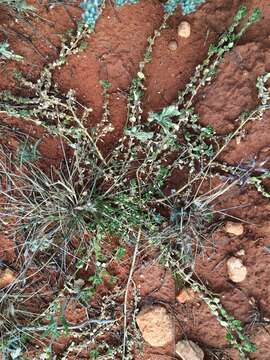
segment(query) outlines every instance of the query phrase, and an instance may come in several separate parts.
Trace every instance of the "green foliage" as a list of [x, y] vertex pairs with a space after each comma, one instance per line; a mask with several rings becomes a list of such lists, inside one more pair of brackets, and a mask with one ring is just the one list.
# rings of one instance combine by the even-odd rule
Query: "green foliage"
[[[42, 127], [50, 134], [60, 137], [63, 150], [66, 143], [72, 152], [72, 162], [64, 150], [64, 160], [59, 169], [51, 168], [49, 174], [30, 162], [38, 155], [33, 148], [18, 150], [19, 162], [3, 148], [1, 153], [0, 172], [2, 182], [8, 185], [0, 190], [0, 195], [6, 200], [2, 203], [1, 218], [7, 223], [12, 215], [16, 220], [13, 226], [13, 235], [19, 234], [24, 240], [21, 252], [35, 257], [39, 254], [51, 254], [53, 249], [63, 249], [64, 264], [74, 247], [73, 240], [78, 240], [80, 245], [75, 256], [77, 270], [83, 269], [89, 258], [96, 262], [93, 275], [88, 278], [88, 284], [78, 290], [71, 287], [71, 292], [86, 308], [106, 276], [110, 276], [105, 266], [112, 258], [120, 262], [126, 254], [125, 246], [137, 244], [138, 234], [142, 234], [145, 246], [155, 246], [159, 253], [159, 260], [174, 270], [192, 268], [196, 254], [203, 249], [213, 221], [212, 203], [231, 187], [223, 185], [205, 194], [199, 195], [198, 184], [209, 178], [212, 171], [218, 174], [217, 158], [221, 152], [246, 124], [251, 121], [260, 120], [265, 110], [269, 108], [269, 95], [265, 83], [270, 76], [266, 75], [258, 79], [260, 106], [236, 119], [239, 125], [233, 133], [223, 138], [216, 135], [212, 126], [202, 126], [194, 109], [194, 99], [199, 90], [211, 83], [225, 54], [232, 49], [248, 27], [258, 19], [258, 9], [245, 21], [246, 9], [241, 7], [228, 30], [219, 39], [216, 45], [210, 47], [207, 58], [196, 70], [190, 81], [174, 102], [156, 112], [149, 113], [145, 122], [143, 115], [143, 98], [146, 88], [145, 67], [151, 60], [155, 42], [165, 28], [171, 14], [165, 14], [162, 24], [149, 38], [145, 53], [130, 87], [127, 102], [127, 117], [124, 132], [113, 150], [105, 154], [99, 145], [106, 142], [107, 137], [114, 128], [110, 121], [109, 101], [111, 84], [106, 80], [101, 81], [104, 102], [101, 122], [94, 128], [89, 129], [86, 122], [92, 110], [78, 103], [73, 90], [63, 95], [53, 83], [53, 71], [66, 62], [68, 56], [81, 50], [81, 45], [89, 32], [87, 27], [78, 27], [76, 31], [66, 35], [61, 47], [59, 58], [44, 68], [38, 81], [32, 82], [20, 76], [17, 81], [28, 93], [30, 97], [18, 97], [7, 91], [0, 93], [0, 110], [10, 115], [27, 119]], [[224, 311], [216, 299], [211, 296], [204, 298], [228, 331], [228, 340], [243, 354], [253, 349], [252, 345], [243, 333], [242, 325]], [[63, 317], [60, 329], [54, 314], [50, 314], [50, 321], [45, 334], [56, 337], [67, 327]], [[109, 256], [101, 251], [109, 235], [121, 238], [121, 245]], [[185, 184], [179, 189], [170, 188], [169, 193], [166, 187], [174, 173], [179, 171], [185, 174]], [[264, 172], [254, 180], [253, 173], [249, 171], [247, 181], [258, 189], [261, 182], [268, 174]], [[112, 302], [103, 298], [103, 305], [110, 308]], [[98, 356], [101, 349], [97, 347], [90, 356]], [[105, 310], [98, 315], [110, 318]], [[128, 354], [122, 353], [124, 358], [129, 360]], [[226, 164], [221, 164], [222, 170], [226, 169]], [[238, 179], [233, 179], [233, 184], [239, 183]], [[89, 240], [84, 240], [87, 233]]]
[[[8, 170], [6, 162], [0, 162], [0, 175], [15, 191], [10, 190], [6, 194], [7, 196], [6, 211], [3, 215], [3, 219], [12, 216], [17, 216], [17, 231], [21, 233], [28, 232], [26, 246], [33, 251], [44, 251], [50, 247], [54, 241], [58, 241], [59, 235], [67, 241], [74, 236], [79, 236], [84, 233], [90, 213], [94, 214], [96, 210], [91, 198], [91, 178], [90, 176], [88, 184], [84, 184], [85, 188], [80, 184], [81, 169], [76, 161], [69, 166], [67, 170], [62, 169], [58, 172], [52, 171], [51, 175], [48, 175], [33, 164], [28, 162], [27, 166], [28, 170], [27, 172], [21, 167], [22, 159], [20, 159], [20, 164], [12, 163]], [[28, 214], [28, 219], [25, 223], [25, 214]]]
[[24, 351], [24, 347], [23, 340], [20, 336], [16, 335], [18, 336], [12, 336], [4, 340], [2, 339], [0, 343], [0, 347], [1, 355], [3, 356], [3, 360], [7, 360], [9, 359], [16, 360], [20, 360]]
[[8, 42], [1, 42], [0, 45], [0, 59], [9, 60], [23, 61], [23, 57], [14, 53], [10, 48], [10, 47]]
[[226, 338], [229, 344], [234, 348], [238, 350], [241, 359], [245, 360], [249, 359], [248, 354], [256, 351], [255, 345], [251, 342], [249, 338], [246, 334], [243, 326], [240, 320], [235, 319], [233, 316], [228, 313], [222, 305], [220, 299], [205, 287], [202, 283], [197, 281], [193, 279], [191, 273], [188, 274], [181, 269], [178, 265], [177, 275], [181, 280], [182, 284], [184, 283], [189, 284], [194, 291], [198, 293], [198, 295], [208, 306], [211, 312], [215, 317], [221, 326], [226, 329]]
[[[181, 192], [173, 192], [167, 199], [162, 189], [170, 175], [177, 169], [188, 169], [189, 178], [198, 179], [205, 176], [204, 171], [215, 158], [221, 146], [212, 128], [200, 125], [198, 116], [192, 107], [192, 101], [198, 90], [211, 82], [225, 53], [230, 50], [243, 33], [257, 18], [257, 9], [238, 32], [237, 27], [246, 13], [245, 7], [241, 7], [228, 31], [219, 40], [216, 46], [211, 47], [207, 58], [197, 69], [190, 82], [179, 95], [177, 101], [156, 113], [150, 113], [147, 123], [142, 122], [142, 106], [141, 102], [145, 89], [144, 66], [150, 61], [153, 47], [162, 30], [166, 27], [167, 15], [160, 27], [149, 39], [144, 58], [140, 63], [139, 70], [131, 85], [128, 100], [128, 113], [125, 133], [107, 160], [96, 145], [113, 129], [109, 120], [109, 96], [110, 82], [101, 80], [104, 98], [104, 114], [100, 124], [89, 132], [84, 126], [84, 122], [91, 110], [78, 105], [74, 92], [70, 91], [64, 98], [52, 83], [52, 70], [64, 63], [68, 54], [75, 52], [83, 38], [83, 31], [79, 28], [70, 39], [68, 43], [64, 42], [59, 59], [45, 68], [36, 84], [20, 78], [22, 85], [35, 91], [35, 97], [28, 98], [15, 96], [8, 92], [1, 92], [2, 109], [8, 113], [30, 119], [53, 134], [61, 136], [74, 149], [74, 167], [67, 167], [66, 172], [49, 177], [31, 164], [29, 168], [32, 177], [19, 173], [27, 189], [31, 187], [32, 202], [22, 203], [20, 207], [31, 214], [30, 228], [28, 224], [19, 224], [30, 234], [29, 243], [37, 249], [49, 247], [54, 238], [58, 239], [60, 235], [70, 239], [76, 232], [81, 235], [86, 229], [95, 234], [96, 239], [103, 239], [106, 233], [121, 236], [129, 242], [134, 229], [142, 228], [150, 239], [158, 229], [162, 219], [152, 206], [153, 202], [165, 204], [171, 209], [171, 219], [179, 218], [179, 210], [183, 217], [181, 222], [185, 224], [185, 217], [190, 218], [190, 210], [194, 214], [203, 207], [201, 202], [183, 209], [182, 200], [177, 198]], [[204, 221], [210, 218], [208, 204], [205, 205], [206, 215]], [[181, 196], [189, 198], [190, 194], [190, 186]], [[12, 196], [11, 201], [18, 204], [19, 199]], [[8, 173], [9, 181], [12, 181], [12, 174]], [[177, 234], [180, 229], [176, 226], [174, 230]], [[264, 110], [260, 107], [257, 111], [259, 114]], [[28, 211], [32, 207], [38, 211]], [[5, 172], [3, 163], [2, 175]], [[46, 209], [49, 203], [50, 212]], [[247, 116], [245, 123], [250, 120]], [[20, 196], [25, 196], [21, 191]], [[90, 174], [87, 168], [91, 168]]]
[[219, 299], [217, 297], [203, 296], [203, 300], [207, 303], [212, 313], [217, 319], [220, 324], [225, 327], [227, 332], [226, 337], [227, 340], [230, 345], [238, 350], [241, 359], [247, 359], [247, 354], [256, 351], [255, 345], [250, 341], [249, 337], [245, 335], [243, 327], [241, 321], [237, 320], [226, 311], [222, 306]]
[[126, 249], [122, 247], [118, 247], [117, 251], [116, 252], [116, 256], [115, 254], [117, 261], [119, 261], [124, 257], [126, 253]]
[[46, 327], [46, 329], [43, 333], [43, 337], [45, 338], [49, 336], [53, 338], [58, 338], [61, 334], [58, 329], [58, 325], [57, 321], [53, 315], [51, 315], [49, 319], [49, 323]]
[[17, 149], [17, 155], [20, 165], [23, 165], [24, 163], [33, 162], [39, 159], [40, 155], [38, 150], [37, 148], [40, 142], [41, 141], [38, 141], [34, 144], [33, 144], [27, 139], [24, 143], [20, 143], [20, 144]]
[[11, 8], [16, 11], [20, 13], [32, 11], [36, 10], [35, 9], [32, 5], [26, 4], [28, 3], [24, 0], [0, 0], [0, 4], [9, 6]]

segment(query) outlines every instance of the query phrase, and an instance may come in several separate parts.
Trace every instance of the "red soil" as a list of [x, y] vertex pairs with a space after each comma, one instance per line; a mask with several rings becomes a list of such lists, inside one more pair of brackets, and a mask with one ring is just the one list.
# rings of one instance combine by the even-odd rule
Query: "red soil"
[[[258, 6], [263, 10], [263, 18], [248, 31], [237, 46], [226, 56], [214, 82], [199, 93], [196, 100], [196, 110], [200, 115], [202, 124], [211, 124], [219, 134], [226, 134], [237, 126], [234, 120], [242, 111], [252, 109], [257, 103], [256, 78], [270, 69], [270, 8], [268, 0], [209, 0], [195, 14], [185, 17], [179, 13], [169, 21], [169, 26], [158, 40], [154, 49], [152, 62], [146, 67], [147, 89], [144, 100], [145, 111], [158, 110], [175, 99], [178, 90], [182, 89], [192, 74], [196, 65], [204, 59], [210, 43], [214, 42], [228, 25], [240, 4], [245, 4], [250, 8]], [[132, 79], [136, 73], [150, 34], [161, 22], [163, 13], [161, 4], [156, 0], [142, 0], [140, 4], [116, 9], [109, 3], [97, 24], [95, 33], [89, 37], [87, 50], [70, 57], [66, 65], [56, 71], [53, 78], [63, 93], [74, 88], [80, 102], [94, 108], [88, 126], [96, 124], [100, 119], [102, 111], [102, 90], [99, 80], [107, 80], [112, 84], [110, 102], [111, 119], [115, 129], [106, 143], [106, 148], [111, 148], [122, 132], [126, 117], [126, 104], [127, 92]], [[244, 233], [241, 237], [230, 236], [221, 228], [212, 235], [216, 245], [214, 250], [208, 250], [196, 260], [196, 274], [218, 294], [224, 306], [232, 315], [246, 323], [252, 310], [250, 300], [254, 299], [265, 317], [270, 317], [270, 286], [269, 277], [270, 255], [265, 248], [270, 242], [270, 203], [253, 189], [248, 188], [241, 192], [237, 187], [223, 197], [219, 209], [236, 208], [227, 212], [246, 223]], [[37, 79], [40, 71], [44, 65], [57, 57], [61, 35], [68, 29], [73, 27], [81, 12], [78, 6], [42, 6], [34, 1], [39, 17], [31, 16], [26, 20], [13, 21], [5, 11], [0, 11], [0, 40], [7, 37], [15, 52], [23, 55], [25, 59], [22, 63], [9, 62], [0, 69], [0, 90], [9, 89], [18, 93], [19, 89], [12, 75], [15, 67], [28, 75], [29, 79]], [[145, 265], [139, 264], [134, 277], [143, 298], [164, 302], [175, 309], [177, 322], [181, 324], [176, 335], [176, 340], [184, 335], [197, 342], [204, 348], [227, 348], [225, 332], [202, 301], [196, 298], [190, 304], [175, 304], [175, 290], [171, 274], [149, 262]], [[237, 164], [241, 161], [256, 159], [265, 160], [270, 158], [270, 110], [260, 122], [252, 122], [246, 127], [244, 136], [238, 145], [234, 140], [220, 158], [231, 164]], [[56, 164], [62, 158], [62, 150], [58, 140], [48, 136], [30, 124], [1, 115], [1, 121], [22, 129], [41, 141], [39, 148], [45, 165]], [[226, 259], [241, 249], [246, 250], [243, 260], [249, 272], [245, 281], [236, 285], [229, 281], [226, 269]], [[270, 325], [250, 327], [249, 332], [259, 350], [249, 357], [255, 360], [268, 360], [270, 352]], [[37, 276], [30, 287], [36, 290], [44, 288], [46, 300], [51, 297], [55, 275], [52, 270], [49, 277], [48, 268]], [[178, 49], [173, 52], [168, 49], [169, 40], [177, 39], [177, 26], [182, 19], [190, 21], [192, 32], [188, 39], [178, 40]], [[16, 258], [13, 242], [2, 234], [0, 245], [0, 259], [13, 266]], [[171, 359], [171, 349], [152, 349], [147, 345], [144, 359]], [[78, 323], [85, 317], [81, 310], [75, 312], [76, 304], [70, 303], [67, 311], [72, 322]], [[129, 264], [125, 262], [123, 268], [114, 269], [126, 279]], [[44, 305], [41, 299], [31, 303], [32, 310]], [[236, 352], [229, 350], [233, 360], [239, 358]], [[181, 177], [176, 177], [174, 186], [181, 184]], [[12, 148], [12, 136], [8, 145]], [[265, 166], [270, 166], [269, 159]]]

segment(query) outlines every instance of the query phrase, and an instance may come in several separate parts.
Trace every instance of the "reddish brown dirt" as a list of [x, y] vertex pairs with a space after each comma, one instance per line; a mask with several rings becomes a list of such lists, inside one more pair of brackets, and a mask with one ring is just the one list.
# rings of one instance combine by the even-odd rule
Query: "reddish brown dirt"
[[[158, 40], [153, 53], [153, 61], [146, 67], [147, 89], [144, 100], [145, 112], [158, 109], [174, 100], [178, 90], [183, 88], [197, 65], [205, 58], [208, 47], [229, 24], [239, 4], [246, 4], [250, 8], [258, 6], [263, 10], [263, 19], [249, 30], [238, 45], [226, 56], [214, 82], [199, 93], [196, 100], [196, 110], [200, 115], [202, 124], [211, 124], [219, 134], [226, 134], [237, 126], [235, 120], [242, 111], [252, 109], [257, 103], [256, 78], [266, 71], [270, 71], [270, 8], [268, 0], [210, 0], [194, 14], [184, 18], [180, 13], [169, 20], [169, 27]], [[84, 104], [94, 108], [88, 126], [98, 123], [102, 112], [102, 90], [99, 80], [109, 80], [111, 84], [110, 111], [115, 130], [106, 143], [107, 148], [111, 148], [122, 131], [126, 118], [126, 107], [127, 91], [132, 79], [136, 73], [149, 36], [162, 20], [162, 8], [158, 0], [142, 0], [140, 4], [116, 9], [111, 6], [110, 1], [97, 25], [95, 33], [89, 37], [87, 50], [70, 57], [66, 65], [55, 72], [54, 79], [63, 93], [75, 88], [78, 99]], [[212, 236], [216, 247], [197, 257], [196, 274], [221, 297], [222, 304], [233, 315], [247, 324], [254, 309], [251, 300], [255, 301], [264, 317], [270, 317], [270, 288], [269, 277], [270, 255], [266, 248], [270, 241], [270, 203], [250, 187], [241, 191], [236, 187], [228, 194], [224, 195], [218, 207], [222, 209], [234, 208], [225, 212], [245, 223], [245, 233], [239, 237], [228, 235], [221, 226]], [[30, 17], [25, 20], [13, 21], [4, 9], [0, 13], [0, 40], [8, 38], [13, 49], [26, 58], [22, 63], [10, 62], [0, 68], [0, 89], [9, 89], [18, 93], [19, 89], [12, 75], [15, 67], [35, 80], [43, 66], [57, 57], [61, 35], [68, 29], [74, 26], [74, 21], [79, 18], [81, 12], [78, 6], [42, 6], [33, 1], [38, 10], [39, 17]], [[199, 343], [208, 355], [206, 359], [210, 359], [210, 349], [226, 349], [228, 345], [225, 338], [225, 332], [199, 297], [186, 304], [175, 303], [175, 291], [173, 279], [169, 272], [153, 264], [151, 259], [145, 264], [139, 264], [134, 277], [142, 298], [142, 306], [158, 301], [175, 313], [177, 327], [176, 340], [186, 337]], [[249, 123], [239, 144], [233, 141], [222, 155], [222, 159], [231, 164], [254, 159], [265, 160], [270, 157], [270, 110], [260, 122]], [[62, 149], [58, 140], [47, 136], [43, 131], [24, 122], [1, 115], [1, 120], [5, 123], [22, 129], [41, 141], [39, 148], [45, 165], [58, 163], [62, 156]], [[46, 295], [23, 305], [32, 311], [44, 306], [54, 289], [54, 283], [60, 279], [58, 271], [45, 267], [30, 285], [29, 291], [45, 291]], [[256, 360], [270, 360], [270, 325], [258, 324], [248, 327], [248, 331], [259, 350], [249, 358]], [[229, 281], [226, 266], [226, 259], [241, 249], [245, 250], [243, 261], [249, 271], [246, 280], [236, 285]], [[1, 233], [0, 242], [0, 259], [10, 266], [17, 266], [13, 241]], [[178, 41], [178, 49], [173, 52], [168, 49], [168, 42], [177, 38], [177, 27], [182, 18], [190, 21], [192, 32], [190, 38]], [[163, 360], [172, 358], [172, 347], [156, 350], [145, 344], [145, 360]], [[119, 276], [120, 281], [126, 281], [129, 265], [129, 253], [121, 265], [112, 266], [111, 273]], [[85, 315], [81, 309], [77, 310], [76, 303], [69, 303], [67, 311], [68, 319], [76, 324], [83, 320]], [[61, 352], [66, 345], [65, 341], [55, 344], [56, 352]], [[7, 137], [3, 141], [12, 148], [14, 144], [12, 137]], [[227, 350], [232, 359], [239, 359], [236, 351]], [[36, 350], [29, 349], [29, 359], [37, 355]], [[180, 175], [175, 181], [174, 187], [182, 183]]]

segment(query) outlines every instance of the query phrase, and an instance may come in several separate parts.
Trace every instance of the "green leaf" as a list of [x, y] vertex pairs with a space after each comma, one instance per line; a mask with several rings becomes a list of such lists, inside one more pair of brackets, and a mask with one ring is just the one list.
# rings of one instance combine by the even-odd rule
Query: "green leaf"
[[118, 248], [115, 255], [117, 260], [118, 261], [122, 259], [125, 255], [126, 253], [126, 249], [122, 247], [118, 247]]
[[164, 108], [161, 113], [161, 117], [164, 118], [171, 117], [169, 118], [180, 115], [182, 113], [177, 109], [179, 108], [175, 105], [171, 105], [169, 106]]
[[152, 139], [154, 135], [154, 133], [152, 132], [148, 132], [142, 131], [139, 127], [135, 126], [130, 129], [126, 129], [125, 132], [125, 134], [131, 136], [131, 137], [135, 137], [136, 139], [142, 142], [146, 142]]
[[68, 334], [69, 330], [69, 326], [67, 321], [66, 320], [65, 316], [63, 314], [60, 316], [61, 324], [62, 324], [64, 328], [65, 334]]
[[202, 134], [206, 137], [210, 137], [214, 134], [214, 130], [212, 126], [208, 125], [210, 126], [202, 127], [201, 130]]
[[261, 9], [257, 8], [255, 8], [249, 20], [253, 23], [254, 22], [258, 22], [256, 21], [260, 20], [261, 16], [262, 16], [262, 12]]
[[9, 43], [7, 42], [4, 42], [0, 43], [0, 58], [2, 58], [8, 60], [22, 61], [23, 59], [23, 57], [14, 53], [9, 47]]
[[90, 277], [89, 276], [89, 281], [91, 281], [95, 287], [96, 286], [101, 285], [103, 283], [103, 279], [98, 275], [100, 274], [96, 274]]
[[244, 17], [247, 16], [247, 7], [243, 5], [242, 7], [241, 5], [234, 18], [234, 19], [237, 23], [238, 22]]
[[149, 121], [155, 121], [159, 123], [161, 125], [169, 129], [175, 126], [170, 120], [172, 117], [179, 116], [181, 113], [176, 105], [170, 105], [170, 106], [163, 108], [164, 109], [160, 112], [153, 112], [149, 114]]
[[108, 90], [112, 85], [111, 84], [108, 80], [101, 80], [100, 83], [102, 86], [104, 90]]
[[226, 335], [226, 339], [230, 342], [234, 340], [234, 336], [230, 333], [227, 333]]
[[253, 343], [249, 342], [245, 342], [243, 345], [243, 347], [244, 351], [249, 352], [256, 352], [257, 348], [256, 347]]
[[236, 319], [232, 321], [232, 323], [235, 327], [240, 328], [242, 324], [240, 320], [236, 320]]

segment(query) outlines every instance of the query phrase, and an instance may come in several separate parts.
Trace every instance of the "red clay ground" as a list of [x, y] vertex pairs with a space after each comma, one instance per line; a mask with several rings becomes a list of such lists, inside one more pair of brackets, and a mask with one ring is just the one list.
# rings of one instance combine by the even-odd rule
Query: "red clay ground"
[[[213, 84], [201, 91], [197, 97], [196, 110], [200, 115], [202, 124], [211, 124], [219, 134], [226, 134], [235, 127], [234, 120], [242, 111], [252, 109], [257, 103], [256, 78], [270, 69], [270, 8], [268, 0], [210, 0], [194, 14], [184, 17], [180, 13], [169, 20], [169, 27], [158, 40], [153, 53], [153, 61], [146, 67], [147, 87], [144, 103], [146, 110], [158, 110], [175, 99], [178, 90], [182, 89], [192, 74], [196, 65], [204, 59], [209, 46], [229, 24], [239, 5], [246, 4], [249, 8], [260, 7], [263, 12], [263, 18], [249, 30], [236, 47], [227, 55]], [[76, 56], [71, 56], [65, 66], [57, 71], [54, 79], [63, 93], [71, 88], [76, 90], [77, 97], [84, 104], [94, 109], [88, 126], [98, 123], [102, 112], [102, 90], [99, 80], [108, 80], [112, 85], [110, 103], [111, 115], [115, 130], [106, 144], [106, 148], [110, 148], [121, 134], [126, 117], [126, 105], [127, 91], [132, 79], [136, 73], [149, 36], [162, 20], [162, 7], [158, 0], [143, 0], [137, 5], [115, 9], [109, 3], [97, 25], [95, 33], [89, 37], [87, 49]], [[270, 317], [270, 255], [265, 248], [270, 242], [270, 202], [251, 188], [234, 188], [230, 193], [225, 195], [219, 205], [220, 209], [235, 208], [226, 212], [240, 219], [245, 225], [244, 233], [241, 237], [230, 236], [221, 228], [212, 235], [216, 245], [215, 250], [208, 250], [196, 260], [196, 274], [219, 295], [225, 308], [233, 315], [245, 323], [249, 322], [253, 308], [250, 302], [253, 298], [264, 317]], [[61, 34], [73, 26], [81, 12], [78, 6], [43, 6], [34, 1], [40, 15], [16, 22], [12, 20], [4, 9], [0, 11], [0, 40], [7, 38], [15, 51], [26, 58], [22, 63], [10, 62], [0, 68], [0, 90], [9, 89], [15, 92], [19, 91], [12, 75], [15, 67], [32, 79], [37, 79], [40, 71], [44, 65], [57, 57]], [[177, 321], [180, 325], [176, 333], [177, 340], [183, 336], [198, 342], [205, 351], [228, 347], [224, 331], [202, 301], [195, 298], [192, 302], [182, 305], [175, 303], [175, 289], [171, 275], [156, 266], [149, 271], [152, 261], [149, 257], [144, 263], [139, 264], [135, 274], [141, 282], [141, 297], [153, 297], [158, 300], [167, 302], [169, 307], [175, 309]], [[240, 142], [233, 142], [222, 155], [222, 159], [231, 164], [258, 158], [262, 160], [270, 159], [270, 111], [268, 111], [261, 122], [249, 123]], [[17, 126], [41, 141], [39, 149], [46, 164], [56, 164], [63, 154], [59, 143], [31, 125], [2, 116], [0, 121]], [[252, 360], [270, 360], [270, 326], [266, 324], [249, 326], [249, 332], [258, 349], [256, 353], [249, 355]], [[226, 259], [241, 249], [245, 250], [243, 261], [247, 267], [248, 275], [245, 281], [235, 285], [227, 278]], [[33, 289], [42, 288], [46, 294], [44, 304], [41, 297], [32, 301], [31, 308], [44, 306], [54, 291], [54, 276], [62, 277], [51, 270], [49, 278], [45, 270], [35, 279], [39, 284], [32, 284]], [[1, 260], [16, 268], [16, 255], [12, 249], [12, 242], [2, 233], [0, 247]], [[171, 347], [156, 350], [145, 345], [145, 360], [163, 360], [172, 358]], [[188, 39], [177, 40], [177, 26], [183, 18], [191, 23], [191, 35]], [[84, 316], [81, 311], [72, 311], [71, 321], [81, 322]], [[175, 52], [168, 50], [168, 41], [178, 40], [178, 48]], [[125, 279], [127, 275], [126, 267], [119, 266], [118, 273]], [[232, 359], [238, 359], [237, 352], [228, 350]], [[5, 143], [12, 147], [12, 138], [4, 138]], [[181, 183], [181, 179], [175, 178], [176, 185]], [[29, 359], [36, 358], [30, 352]], [[210, 351], [206, 358], [211, 359]], [[75, 358], [85, 358], [81, 355]], [[160, 287], [158, 291], [151, 292]], [[270, 161], [265, 166], [270, 166]]]

